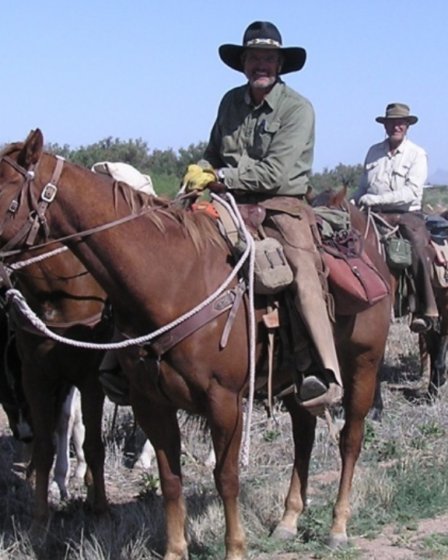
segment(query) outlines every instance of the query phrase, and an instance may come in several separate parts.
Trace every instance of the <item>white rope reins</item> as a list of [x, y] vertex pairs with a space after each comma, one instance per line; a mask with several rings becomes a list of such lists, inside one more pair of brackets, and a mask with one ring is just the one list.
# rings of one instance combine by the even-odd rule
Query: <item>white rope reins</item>
[[40, 255], [23, 261], [19, 261], [11, 264], [6, 265], [7, 270], [14, 271], [19, 270], [34, 263], [39, 262], [68, 250], [68, 247], [64, 246], [53, 250], [47, 253], [44, 253]]
[[240, 221], [239, 225], [246, 238], [247, 245], [240, 259], [231, 272], [218, 289], [209, 296], [200, 304], [188, 312], [166, 325], [151, 333], [134, 338], [112, 343], [93, 343], [76, 340], [60, 336], [49, 329], [45, 324], [34, 312], [27, 303], [22, 293], [16, 289], [11, 289], [7, 290], [5, 296], [8, 302], [10, 301], [16, 304], [21, 313], [31, 322], [34, 327], [53, 340], [73, 346], [87, 349], [102, 350], [110, 350], [119, 349], [135, 345], [143, 344], [157, 337], [182, 323], [197, 313], [218, 297], [229, 285], [236, 276], [246, 260], [249, 258], [254, 248], [254, 242], [246, 228], [240, 216], [232, 196], [232, 204], [236, 211], [236, 215]]
[[[246, 468], [249, 464], [250, 454], [250, 435], [252, 420], [255, 386], [255, 363], [256, 359], [255, 352], [256, 330], [254, 304], [254, 274], [255, 252], [255, 243], [253, 238], [247, 229], [232, 195], [227, 194], [230, 204], [228, 204], [221, 197], [219, 200], [228, 210], [231, 213], [232, 217], [242, 230], [245, 240], [248, 244], [246, 250], [249, 249], [249, 271], [248, 275], [249, 291], [249, 307], [248, 326], [249, 348], [249, 392], [247, 400], [247, 409], [244, 424], [243, 442], [241, 450], [241, 465]], [[213, 194], [211, 198], [216, 198]]]
[[[227, 278], [218, 289], [197, 306], [177, 319], [153, 332], [136, 338], [112, 343], [94, 343], [81, 341], [63, 337], [51, 331], [29, 306], [21, 292], [13, 288], [7, 290], [5, 296], [7, 301], [16, 305], [19, 311], [29, 320], [32, 325], [46, 336], [58, 342], [85, 349], [106, 350], [115, 350], [148, 342], [182, 323], [197, 313], [218, 297], [229, 285], [237, 275], [248, 258], [249, 260], [249, 311], [248, 316], [249, 358], [249, 391], [241, 456], [241, 462], [243, 466], [248, 466], [249, 462], [250, 436], [251, 421], [252, 417], [255, 387], [255, 347], [256, 333], [254, 305], [254, 276], [255, 244], [243, 221], [232, 194], [227, 194], [227, 201], [219, 196], [219, 200], [227, 209], [243, 235], [246, 247], [239, 260]], [[12, 270], [16, 270], [64, 251], [68, 247], [62, 247], [48, 253], [8, 266]], [[218, 198], [213, 193], [211, 198]]]

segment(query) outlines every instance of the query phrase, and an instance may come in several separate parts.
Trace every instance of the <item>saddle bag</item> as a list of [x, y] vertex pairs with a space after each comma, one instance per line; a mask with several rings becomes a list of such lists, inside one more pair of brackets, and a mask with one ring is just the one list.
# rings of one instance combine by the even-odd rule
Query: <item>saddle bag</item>
[[[255, 240], [254, 277], [254, 292], [261, 295], [270, 295], [278, 293], [293, 282], [293, 273], [285, 257], [283, 248], [279, 241], [273, 238], [255, 239], [266, 216], [266, 209], [257, 204], [246, 204], [237, 206], [247, 227]], [[245, 251], [246, 246], [237, 225], [225, 206], [215, 199], [213, 205], [219, 217], [223, 234], [234, 253], [238, 255]]]
[[391, 268], [399, 270], [403, 270], [409, 267], [412, 263], [412, 246], [409, 240], [402, 238], [403, 237], [390, 236], [384, 240], [384, 244], [387, 264]]
[[335, 313], [339, 315], [352, 315], [363, 311], [380, 301], [390, 293], [389, 285], [378, 271], [365, 251], [362, 247], [361, 240], [351, 231], [346, 234], [346, 239], [341, 241], [340, 237], [332, 246], [324, 245], [323, 259], [328, 269], [328, 284], [335, 303]]
[[285, 257], [282, 245], [276, 239], [270, 238], [255, 241], [254, 286], [256, 294], [269, 295], [277, 293], [289, 285], [293, 280], [293, 273]]

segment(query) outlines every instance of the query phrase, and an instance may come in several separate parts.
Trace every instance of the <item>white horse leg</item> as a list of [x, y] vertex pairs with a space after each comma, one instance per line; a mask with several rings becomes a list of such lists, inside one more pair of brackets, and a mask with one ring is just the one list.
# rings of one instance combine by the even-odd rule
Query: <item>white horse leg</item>
[[71, 406], [75, 389], [74, 386], [70, 391], [63, 405], [57, 421], [55, 432], [56, 446], [56, 458], [53, 479], [59, 489], [61, 499], [67, 499], [68, 495], [67, 483], [69, 478], [70, 470], [69, 451], [70, 453], [69, 445], [71, 432], [73, 421], [71, 418]]
[[144, 446], [140, 455], [134, 466], [141, 469], [146, 470], [150, 469], [152, 463], [155, 458], [155, 452], [153, 447], [148, 438], [145, 442]]
[[74, 474], [74, 478], [83, 479], [86, 473], [87, 465], [84, 453], [83, 447], [85, 436], [85, 427], [82, 416], [81, 401], [80, 391], [76, 390], [72, 405], [73, 428], [72, 431], [72, 440], [75, 452], [77, 462]]

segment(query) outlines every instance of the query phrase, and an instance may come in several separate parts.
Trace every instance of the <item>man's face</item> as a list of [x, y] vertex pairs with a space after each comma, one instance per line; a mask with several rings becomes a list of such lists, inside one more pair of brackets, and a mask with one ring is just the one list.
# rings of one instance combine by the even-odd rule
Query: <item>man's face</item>
[[406, 135], [409, 124], [407, 119], [387, 119], [384, 124], [385, 129], [388, 136], [390, 140], [397, 144], [401, 143]]
[[281, 68], [281, 60], [279, 51], [271, 49], [247, 49], [243, 55], [243, 65], [244, 73], [248, 79], [251, 87], [255, 89], [266, 89], [271, 87], [275, 82]]

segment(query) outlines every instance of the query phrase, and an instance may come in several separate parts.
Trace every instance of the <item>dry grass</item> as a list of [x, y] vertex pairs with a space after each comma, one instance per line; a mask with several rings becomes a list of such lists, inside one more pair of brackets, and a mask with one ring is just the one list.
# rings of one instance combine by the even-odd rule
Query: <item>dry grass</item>
[[[132, 416], [127, 408], [120, 410], [117, 426], [111, 432], [112, 408], [108, 406], [104, 421], [104, 430], [107, 447], [106, 472], [107, 491], [111, 502], [111, 516], [107, 519], [95, 520], [84, 504], [85, 492], [82, 485], [72, 485], [72, 498], [64, 504], [52, 497], [52, 519], [48, 537], [42, 545], [28, 538], [32, 493], [20, 469], [12, 463], [18, 450], [6, 427], [0, 435], [0, 560], [128, 560], [161, 559], [164, 546], [164, 519], [156, 469], [146, 473], [131, 469], [132, 457], [122, 452], [132, 429]], [[352, 495], [353, 517], [349, 528], [350, 536], [375, 536], [387, 524], [400, 528], [448, 510], [448, 492], [444, 478], [448, 473], [448, 447], [445, 435], [448, 431], [448, 414], [443, 397], [434, 403], [408, 401], [408, 391], [418, 384], [417, 341], [401, 320], [393, 324], [387, 350], [384, 390], [385, 413], [382, 424], [368, 422], [364, 450], [360, 459]], [[356, 547], [344, 552], [329, 553], [323, 545], [329, 527], [332, 503], [335, 499], [340, 461], [337, 446], [329, 436], [325, 423], [319, 420], [316, 442], [311, 468], [310, 506], [299, 527], [301, 537], [289, 544], [270, 541], [268, 536], [281, 514], [292, 465], [292, 447], [288, 417], [280, 408], [276, 409], [274, 420], [268, 421], [262, 408], [256, 408], [253, 426], [250, 467], [241, 473], [241, 495], [242, 513], [249, 543], [248, 558], [292, 560], [298, 558], [364, 558]], [[189, 517], [190, 559], [222, 559], [224, 526], [223, 512], [214, 487], [211, 469], [202, 464], [208, 452], [208, 443], [200, 438], [197, 425], [187, 424], [183, 427], [185, 448], [183, 457], [185, 485]], [[429, 546], [446, 551], [443, 539], [418, 542], [424, 558]]]

